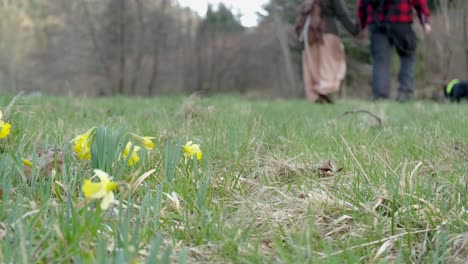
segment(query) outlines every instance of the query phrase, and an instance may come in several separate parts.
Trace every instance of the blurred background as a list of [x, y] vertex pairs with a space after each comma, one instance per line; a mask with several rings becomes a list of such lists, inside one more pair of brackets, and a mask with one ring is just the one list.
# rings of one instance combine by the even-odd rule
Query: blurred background
[[[188, 7], [191, 1], [156, 0], [0, 0], [0, 91], [11, 93], [25, 92], [35, 94], [102, 96], [122, 95], [151, 96], [171, 94], [210, 93], [238, 93], [253, 97], [286, 98], [303, 97], [300, 56], [301, 48], [292, 32], [300, 0], [265, 0], [253, 24], [236, 4], [243, 1], [206, 2], [203, 11]], [[467, 18], [468, 0], [429, 0], [432, 12], [433, 35], [424, 37], [418, 23], [414, 25], [419, 37], [417, 73], [417, 95], [421, 98], [435, 98], [442, 90], [442, 83], [453, 78], [468, 79], [468, 39]], [[371, 61], [367, 43], [358, 42], [342, 31], [348, 58], [348, 76], [338, 96], [368, 98], [370, 91], [369, 81], [371, 70]], [[346, 0], [354, 18], [357, 2]], [[395, 73], [399, 65], [396, 54], [394, 64]]]

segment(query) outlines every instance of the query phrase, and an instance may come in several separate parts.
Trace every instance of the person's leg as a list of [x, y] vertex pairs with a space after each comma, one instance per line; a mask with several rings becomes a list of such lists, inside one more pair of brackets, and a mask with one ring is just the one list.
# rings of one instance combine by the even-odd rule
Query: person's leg
[[302, 61], [303, 59], [303, 73], [304, 87], [306, 95], [307, 100], [310, 102], [314, 102], [318, 100], [319, 99], [319, 95], [316, 91], [317, 82], [315, 81], [313, 77], [313, 73], [311, 67], [308, 62], [309, 62], [308, 53], [304, 51]]
[[416, 60], [415, 55], [415, 51], [410, 54], [400, 55], [400, 61], [399, 84], [398, 96], [397, 100], [402, 101], [407, 101], [411, 99], [413, 95], [414, 91], [414, 82], [415, 60]]
[[398, 95], [397, 100], [402, 101], [407, 101], [411, 99], [413, 95], [414, 91], [414, 76], [415, 72], [416, 52], [416, 37], [411, 25], [409, 24], [399, 24], [394, 26], [396, 33], [395, 40], [395, 44], [398, 54], [400, 58], [400, 69], [398, 77], [399, 83]]
[[390, 93], [391, 73], [391, 56], [392, 46], [387, 35], [379, 31], [373, 27], [369, 29], [371, 32], [370, 36], [371, 46], [371, 51], [373, 59], [372, 87], [373, 97], [375, 99], [385, 99], [389, 98]]

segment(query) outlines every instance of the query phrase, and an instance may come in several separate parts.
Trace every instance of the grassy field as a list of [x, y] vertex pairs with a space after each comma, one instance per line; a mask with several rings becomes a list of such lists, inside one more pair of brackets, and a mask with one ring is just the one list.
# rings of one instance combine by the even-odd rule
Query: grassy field
[[[12, 97], [4, 96], [0, 98], [3, 121], [11, 123], [11, 134], [0, 140], [0, 186], [2, 190], [0, 205], [0, 263], [298, 263], [467, 263], [468, 254], [468, 104], [439, 104], [427, 102], [410, 103], [347, 101], [331, 105], [312, 105], [304, 101], [281, 101], [249, 100], [232, 96], [201, 98], [194, 97], [132, 98], [85, 98], [21, 97], [11, 104]], [[101, 199], [85, 199], [82, 185], [94, 175], [94, 167], [107, 172], [119, 186], [114, 192], [115, 200], [106, 211], [100, 208]], [[155, 137], [153, 150], [138, 150], [139, 162], [131, 166], [121, 156], [128, 141], [138, 144], [128, 133]], [[76, 154], [70, 140], [96, 126], [90, 160], [82, 160]], [[185, 161], [181, 146], [190, 140], [201, 146], [202, 158]], [[30, 167], [23, 165], [22, 158], [31, 161]], [[344, 113], [361, 109], [369, 112]], [[375, 114], [382, 122], [373, 117], [369, 113]], [[51, 167], [45, 168], [45, 159]]]

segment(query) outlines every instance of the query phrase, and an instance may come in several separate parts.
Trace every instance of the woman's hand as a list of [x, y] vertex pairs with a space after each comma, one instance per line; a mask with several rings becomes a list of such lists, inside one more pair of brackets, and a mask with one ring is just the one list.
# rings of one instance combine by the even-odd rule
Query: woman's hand
[[424, 31], [425, 34], [428, 35], [432, 32], [432, 28], [429, 23], [425, 23], [423, 27]]
[[368, 37], [368, 35], [367, 30], [362, 30], [360, 33], [355, 36], [355, 38], [359, 41], [363, 41], [367, 39]]

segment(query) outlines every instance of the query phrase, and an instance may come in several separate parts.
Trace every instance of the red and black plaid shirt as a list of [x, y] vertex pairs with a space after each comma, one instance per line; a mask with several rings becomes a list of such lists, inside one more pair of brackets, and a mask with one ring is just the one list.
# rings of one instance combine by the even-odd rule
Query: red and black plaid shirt
[[[402, 23], [413, 23], [413, 8], [416, 10], [421, 24], [427, 23], [429, 18], [430, 12], [427, 4], [427, 0], [400, 0], [395, 3], [391, 3], [397, 1], [395, 0], [391, 1], [385, 1], [382, 9], [377, 12], [379, 18], [379, 22]], [[358, 16], [360, 24], [361, 29], [363, 29], [369, 24], [375, 23], [374, 14], [374, 10], [370, 4], [366, 4], [367, 0], [358, 0]], [[393, 12], [388, 16], [388, 12]]]

